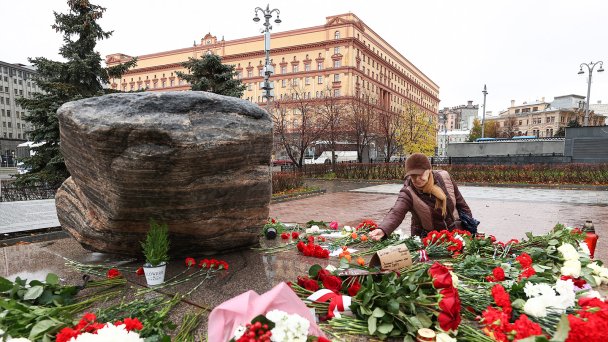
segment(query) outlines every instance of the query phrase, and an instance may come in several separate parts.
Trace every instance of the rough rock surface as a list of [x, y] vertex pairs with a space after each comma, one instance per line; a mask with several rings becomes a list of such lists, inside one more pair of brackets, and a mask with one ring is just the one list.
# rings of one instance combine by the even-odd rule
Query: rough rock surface
[[88, 249], [102, 252], [135, 255], [141, 254], [140, 243], [148, 229], [150, 217], [169, 225], [172, 255], [217, 253], [256, 243], [258, 234], [268, 216], [271, 193], [271, 175], [272, 121], [268, 113], [248, 101], [204, 92], [178, 92], [148, 93], [114, 94], [66, 103], [58, 111], [61, 136], [61, 150], [71, 177], [66, 180], [56, 195], [57, 214], [62, 227]]

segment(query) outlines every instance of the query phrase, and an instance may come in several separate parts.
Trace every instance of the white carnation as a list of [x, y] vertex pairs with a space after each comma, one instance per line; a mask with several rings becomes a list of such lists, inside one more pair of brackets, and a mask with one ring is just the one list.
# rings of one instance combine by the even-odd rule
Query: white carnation
[[543, 298], [539, 297], [535, 297], [527, 300], [523, 308], [525, 313], [531, 316], [536, 317], [545, 317], [547, 314], [546, 306], [544, 301]]
[[579, 254], [577, 250], [571, 244], [565, 243], [558, 248], [558, 251], [561, 253], [565, 260], [578, 260], [579, 258]]
[[581, 265], [580, 261], [576, 260], [566, 260], [561, 268], [561, 274], [565, 276], [571, 276], [575, 278], [576, 278], [580, 277], [581, 269]]
[[569, 279], [567, 280], [561, 280], [561, 279], [556, 281], [555, 290], [561, 295], [566, 295], [566, 296], [570, 295], [574, 295], [574, 285], [573, 281]]
[[530, 282], [527, 282], [524, 288], [525, 295], [529, 298], [543, 296], [553, 296], [556, 294], [555, 293], [552, 287], [548, 284], [544, 283], [534, 284]]
[[285, 312], [278, 310], [272, 310], [266, 314], [266, 318], [274, 322], [275, 326], [271, 331], [272, 335], [270, 341], [305, 342], [307, 339], [310, 322], [304, 318], [296, 314], [288, 314]]
[[581, 296], [584, 298], [597, 298], [601, 300], [604, 300], [603, 296], [597, 291], [593, 290], [591, 290], [586, 292]]
[[455, 342], [458, 340], [454, 338], [445, 333], [438, 333], [435, 340], [437, 342]]
[[344, 226], [343, 228], [346, 232], [350, 232], [354, 229], [352, 227], [348, 226]]
[[25, 338], [21, 337], [23, 338], [9, 338], [5, 341], [16, 342], [32, 342], [29, 339]]
[[69, 342], [106, 342], [110, 341], [115, 342], [144, 342], [144, 339], [139, 337], [139, 334], [133, 331], [127, 331], [124, 324], [116, 326], [108, 322], [104, 327], [98, 330], [95, 334], [89, 333], [83, 333], [69, 340]]

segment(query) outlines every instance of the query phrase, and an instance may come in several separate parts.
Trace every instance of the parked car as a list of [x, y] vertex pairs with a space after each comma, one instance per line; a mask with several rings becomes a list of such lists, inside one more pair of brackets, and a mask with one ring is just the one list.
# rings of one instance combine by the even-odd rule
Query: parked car
[[[344, 162], [355, 162], [358, 160], [357, 151], [335, 151], [336, 163]], [[331, 163], [332, 151], [323, 151], [320, 156], [316, 158], [313, 162], [315, 164], [327, 164]]]
[[273, 166], [290, 165], [291, 165], [294, 163], [290, 160], [292, 159], [276, 159], [278, 160], [273, 160], [272, 163]]
[[26, 167], [25, 166], [23, 162], [19, 162], [18, 164], [17, 162], [17, 171], [20, 175], [28, 173], [30, 170], [30, 168]]

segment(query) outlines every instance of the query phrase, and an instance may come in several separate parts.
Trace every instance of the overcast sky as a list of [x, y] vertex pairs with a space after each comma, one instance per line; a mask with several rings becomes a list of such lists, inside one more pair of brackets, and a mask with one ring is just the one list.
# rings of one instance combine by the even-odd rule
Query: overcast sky
[[[325, 16], [350, 12], [354, 13], [440, 86], [440, 108], [461, 105], [472, 99], [481, 109], [483, 84], [488, 86], [487, 108], [495, 113], [508, 108], [511, 98], [518, 103], [568, 94], [587, 95], [587, 75], [577, 75], [580, 63], [601, 60], [608, 62], [608, 0], [511, 0], [507, 1], [439, 0], [410, 1], [364, 0], [315, 0], [301, 1], [273, 0], [270, 7], [280, 9], [283, 23], [274, 27], [275, 32], [325, 24]], [[260, 25], [252, 21], [254, 7], [268, 4], [262, 1], [146, 0], [91, 0], [107, 9], [101, 22], [103, 29], [114, 31], [114, 35], [96, 46], [102, 56], [119, 52], [134, 56], [191, 46], [208, 32], [228, 40], [258, 35]], [[41, 56], [59, 61], [58, 50], [62, 43], [60, 34], [50, 28], [54, 21], [53, 11], [66, 13], [68, 7], [65, 0], [1, 0], [0, 61], [27, 64], [27, 58]], [[608, 72], [593, 74], [591, 102], [608, 103]]]

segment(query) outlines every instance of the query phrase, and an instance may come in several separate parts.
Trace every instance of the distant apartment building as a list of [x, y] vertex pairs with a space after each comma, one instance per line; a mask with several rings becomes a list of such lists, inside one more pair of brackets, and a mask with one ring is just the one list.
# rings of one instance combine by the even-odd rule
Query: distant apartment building
[[595, 115], [600, 116], [607, 118], [608, 116], [608, 103], [604, 103], [600, 100], [593, 104], [590, 104], [589, 109], [595, 113]]
[[12, 64], [0, 61], [0, 153], [4, 162], [14, 157], [17, 145], [28, 139], [28, 126], [24, 118], [28, 112], [18, 104], [16, 100], [22, 97], [30, 98], [33, 93], [40, 91], [33, 79], [33, 75], [37, 74], [33, 68], [20, 64]]
[[[546, 137], [551, 137], [555, 135], [561, 127], [566, 127], [570, 121], [576, 121], [583, 126], [585, 113], [584, 106], [585, 96], [571, 94], [571, 95], [556, 96], [553, 101], [549, 102], [545, 101], [544, 97], [539, 100], [529, 103], [525, 102], [520, 105], [516, 105], [514, 100], [511, 101], [511, 105], [506, 111], [502, 112], [496, 118], [486, 118], [487, 121], [492, 121], [496, 123], [497, 133], [497, 137], [529, 136]], [[593, 111], [590, 111], [589, 118], [589, 126], [601, 126], [605, 125], [605, 116], [596, 115]]]
[[479, 105], [473, 105], [473, 101], [468, 101], [467, 105], [462, 105], [449, 108], [449, 107], [439, 110], [438, 119], [437, 146], [437, 156], [445, 156], [447, 152], [447, 146], [451, 143], [464, 142], [468, 139], [474, 120], [478, 115]]

